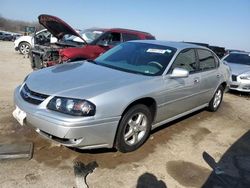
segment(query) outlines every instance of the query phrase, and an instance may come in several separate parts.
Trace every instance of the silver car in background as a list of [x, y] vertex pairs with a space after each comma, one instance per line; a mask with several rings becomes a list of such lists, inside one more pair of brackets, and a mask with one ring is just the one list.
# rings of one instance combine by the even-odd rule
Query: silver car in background
[[206, 107], [211, 111], [216, 111], [219, 107], [223, 97], [223, 93], [228, 87], [230, 75], [230, 70], [228, 66], [222, 63], [212, 51], [206, 48], [191, 44], [174, 42], [154, 41], [134, 41], [120, 44], [102, 55], [93, 61], [84, 61], [59, 65], [41, 70], [32, 73], [24, 80], [23, 84], [17, 87], [14, 94], [14, 100], [16, 108], [13, 114], [20, 124], [25, 124], [31, 126], [40, 134], [65, 146], [86, 149], [106, 147], [110, 148], [115, 147], [122, 152], [130, 152], [140, 147], [148, 138], [151, 130], [166, 123]]
[[224, 62], [228, 64], [232, 71], [232, 81], [230, 84], [230, 88], [231, 90], [235, 90], [243, 92], [250, 92], [250, 53], [244, 52], [232, 52], [226, 56], [222, 59]]

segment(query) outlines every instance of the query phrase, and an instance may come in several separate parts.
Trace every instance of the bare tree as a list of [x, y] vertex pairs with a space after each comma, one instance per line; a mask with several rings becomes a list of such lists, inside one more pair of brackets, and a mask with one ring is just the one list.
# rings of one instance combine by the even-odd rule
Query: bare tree
[[8, 31], [12, 32], [23, 33], [25, 32], [25, 27], [28, 26], [32, 27], [36, 27], [36, 30], [40, 30], [44, 28], [44, 27], [37, 22], [31, 22], [16, 20], [9, 19], [5, 18], [0, 15], [0, 30]]

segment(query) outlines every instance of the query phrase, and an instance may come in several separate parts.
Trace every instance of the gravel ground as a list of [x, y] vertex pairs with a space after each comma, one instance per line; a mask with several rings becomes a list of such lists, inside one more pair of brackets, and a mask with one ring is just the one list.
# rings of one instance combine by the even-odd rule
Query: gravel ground
[[131, 153], [125, 154], [112, 150], [92, 150], [76, 151], [56, 144], [42, 138], [29, 128], [24, 126], [22, 128], [12, 116], [12, 112], [14, 109], [12, 97], [14, 89], [17, 85], [21, 84], [25, 76], [32, 71], [30, 67], [29, 59], [25, 58], [13, 49], [13, 42], [0, 42], [0, 135], [0, 143], [22, 143], [31, 140], [34, 144], [34, 154], [32, 160], [4, 160], [0, 161], [0, 187], [34, 187], [38, 188], [47, 187], [59, 187], [61, 188], [76, 187], [74, 171], [74, 161], [79, 161], [85, 164], [95, 161], [98, 165], [94, 172], [87, 177], [87, 181], [90, 187], [103, 187], [112, 188], [123, 187], [127, 188], [134, 187], [140, 188], [145, 187], [174, 187], [201, 187], [206, 183], [211, 183], [211, 169], [203, 159], [202, 154], [205, 150], [220, 164], [223, 169], [236, 178], [243, 178], [244, 173], [236, 173], [233, 169], [239, 167], [232, 162], [232, 157], [236, 158], [240, 150], [246, 157], [246, 151], [249, 151], [249, 141], [250, 115], [249, 111], [250, 101], [249, 95], [242, 95], [239, 93], [226, 93], [222, 104], [219, 110], [215, 113], [213, 113], [202, 110], [179, 120], [168, 124], [153, 132], [150, 138], [143, 147], [136, 151]]

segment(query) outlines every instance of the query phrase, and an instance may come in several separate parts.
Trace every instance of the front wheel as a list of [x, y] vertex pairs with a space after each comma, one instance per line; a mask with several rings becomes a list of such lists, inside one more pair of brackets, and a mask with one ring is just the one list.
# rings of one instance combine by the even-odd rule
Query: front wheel
[[21, 42], [18, 47], [19, 48], [19, 52], [24, 55], [29, 54], [31, 47], [29, 43], [27, 42]]
[[213, 112], [217, 111], [221, 103], [223, 98], [224, 88], [223, 86], [219, 86], [219, 87], [216, 91], [213, 97], [209, 103], [208, 110], [212, 112]]
[[150, 133], [152, 120], [152, 116], [147, 106], [140, 104], [139, 104], [132, 107], [122, 116], [117, 133], [116, 140], [116, 147], [119, 151], [124, 153], [133, 151], [140, 147], [147, 139]]

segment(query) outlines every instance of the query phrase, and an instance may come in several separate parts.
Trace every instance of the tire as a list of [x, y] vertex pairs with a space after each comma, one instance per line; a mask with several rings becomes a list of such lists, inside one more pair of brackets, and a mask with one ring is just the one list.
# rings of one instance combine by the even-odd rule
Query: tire
[[18, 46], [19, 52], [24, 55], [29, 54], [31, 47], [31, 45], [27, 42], [21, 42]]
[[220, 106], [221, 103], [223, 98], [224, 88], [221, 84], [216, 91], [213, 97], [209, 103], [208, 110], [209, 111], [213, 112], [217, 111]]
[[[139, 104], [132, 107], [123, 115], [118, 128], [117, 132], [115, 145], [116, 147], [119, 151], [124, 153], [133, 151], [140, 147], [148, 138], [150, 133], [152, 120], [152, 116], [150, 111], [147, 106], [146, 106], [142, 104]], [[137, 123], [136, 120], [140, 122]]]

